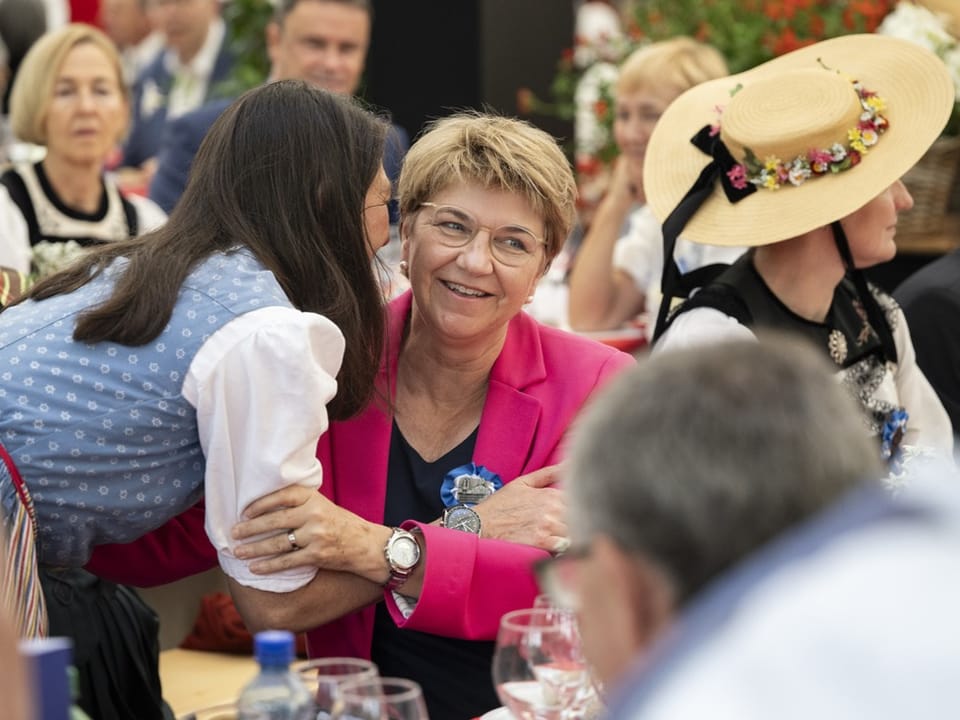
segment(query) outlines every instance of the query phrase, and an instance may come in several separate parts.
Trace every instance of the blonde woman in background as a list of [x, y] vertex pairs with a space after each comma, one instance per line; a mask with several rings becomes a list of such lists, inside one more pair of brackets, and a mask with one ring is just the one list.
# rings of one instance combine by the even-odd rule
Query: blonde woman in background
[[130, 116], [128, 92], [123, 79], [120, 59], [112, 42], [98, 29], [82, 24], [72, 24], [39, 38], [23, 60], [11, 91], [11, 130], [17, 140], [43, 146], [47, 152], [41, 162], [14, 163], [0, 177], [0, 264], [24, 273], [50, 274], [71, 260], [80, 248], [128, 238], [159, 227], [167, 217], [153, 201], [137, 196], [124, 197], [102, 167], [127, 131]]
[[[621, 153], [615, 164], [610, 186], [599, 206], [575, 258], [569, 281], [569, 323], [575, 330], [602, 330], [620, 327], [644, 311], [653, 315], [659, 303], [663, 253], [660, 225], [647, 207], [642, 178], [647, 143], [656, 123], [669, 104], [684, 91], [702, 82], [724, 76], [728, 73], [724, 57], [714, 48], [685, 36], [646, 45], [633, 52], [622, 65], [615, 87], [614, 137]], [[679, 242], [676, 257], [684, 270], [718, 262], [733, 262], [743, 249], [700, 246]]]

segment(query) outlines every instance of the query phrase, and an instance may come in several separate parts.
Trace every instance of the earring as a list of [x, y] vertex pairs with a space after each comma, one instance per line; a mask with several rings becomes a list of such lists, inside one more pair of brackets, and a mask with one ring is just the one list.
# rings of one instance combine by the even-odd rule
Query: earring
[[530, 294], [526, 299], [525, 304], [529, 304], [533, 302], [534, 298], [534, 295]]
[[408, 277], [408, 264], [406, 260], [401, 260], [398, 265], [399, 271], [402, 276]]

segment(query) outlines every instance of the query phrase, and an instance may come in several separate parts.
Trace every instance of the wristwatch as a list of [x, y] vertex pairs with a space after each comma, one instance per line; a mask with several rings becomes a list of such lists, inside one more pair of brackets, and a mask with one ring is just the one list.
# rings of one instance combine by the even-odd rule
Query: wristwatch
[[390, 570], [390, 576], [384, 587], [388, 590], [392, 590], [404, 583], [414, 571], [419, 563], [421, 555], [420, 547], [412, 532], [399, 528], [393, 528], [393, 531], [384, 548], [384, 554]]
[[441, 526], [445, 528], [450, 528], [479, 535], [481, 528], [481, 521], [477, 512], [470, 507], [464, 504], [458, 504], [444, 510], [441, 520]]

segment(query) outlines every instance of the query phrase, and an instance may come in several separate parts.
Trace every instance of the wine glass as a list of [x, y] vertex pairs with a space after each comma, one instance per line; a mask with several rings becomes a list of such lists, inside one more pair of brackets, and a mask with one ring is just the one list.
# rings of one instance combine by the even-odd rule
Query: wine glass
[[492, 666], [492, 674], [498, 696], [518, 720], [581, 720], [589, 715], [596, 700], [591, 674], [583, 655], [574, 612], [543, 607], [515, 610], [504, 615], [500, 624]]
[[429, 720], [428, 714], [420, 685], [414, 681], [404, 678], [386, 677], [375, 677], [344, 682], [339, 688], [340, 700], [333, 716], [334, 720]]
[[335, 705], [339, 700], [339, 688], [345, 682], [357, 679], [372, 679], [378, 676], [378, 668], [372, 661], [360, 658], [342, 657], [331, 657], [314, 659], [298, 664], [293, 668], [307, 687], [313, 692], [316, 712], [316, 720], [327, 720], [333, 716]]

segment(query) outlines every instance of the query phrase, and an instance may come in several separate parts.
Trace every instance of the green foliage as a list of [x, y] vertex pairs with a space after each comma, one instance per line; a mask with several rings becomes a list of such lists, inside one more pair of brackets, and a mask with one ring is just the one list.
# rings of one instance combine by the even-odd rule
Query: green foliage
[[656, 41], [684, 34], [711, 44], [723, 53], [732, 73], [740, 72], [796, 49], [824, 39], [857, 32], [874, 32], [893, 4], [893, 0], [636, 0], [628, 16], [628, 32], [635, 40]]
[[273, 6], [269, 0], [230, 0], [225, 5], [223, 13], [228, 35], [228, 42], [234, 54], [235, 63], [228, 78], [218, 85], [216, 94], [227, 97], [234, 97], [265, 82], [270, 72], [270, 63], [266, 48], [265, 29], [273, 13]]

